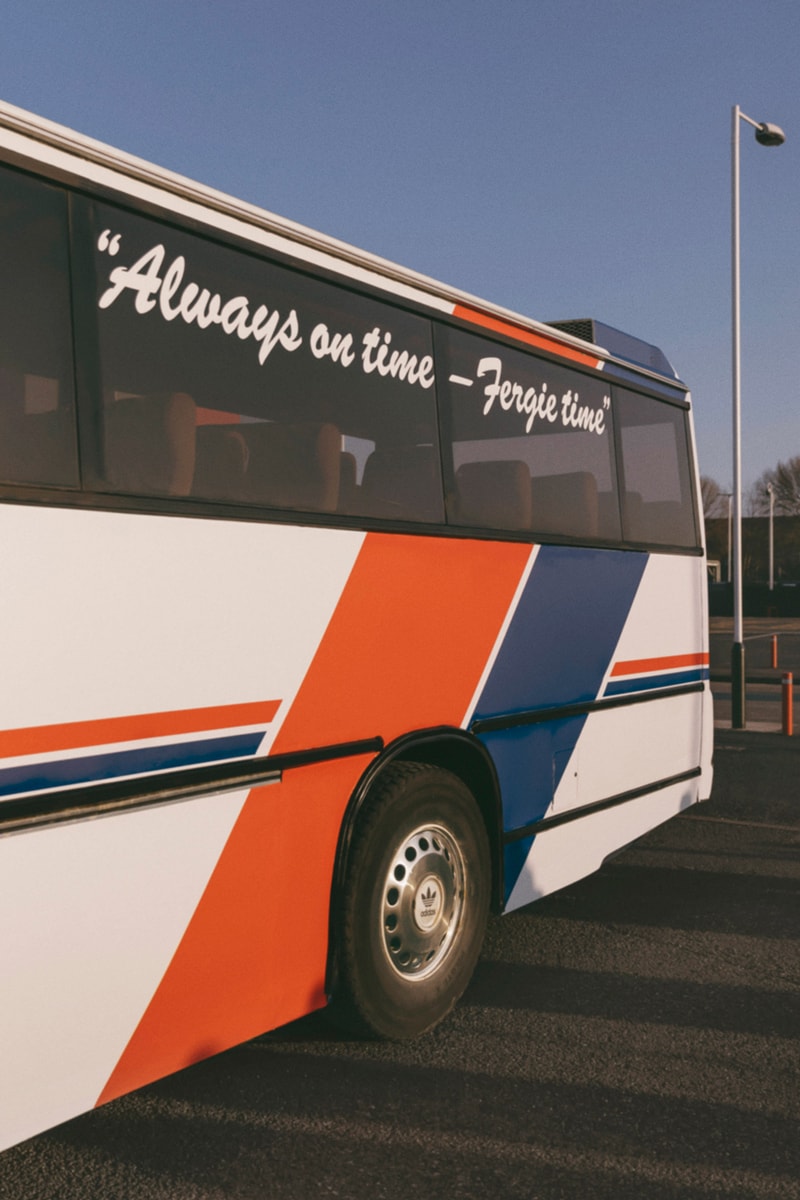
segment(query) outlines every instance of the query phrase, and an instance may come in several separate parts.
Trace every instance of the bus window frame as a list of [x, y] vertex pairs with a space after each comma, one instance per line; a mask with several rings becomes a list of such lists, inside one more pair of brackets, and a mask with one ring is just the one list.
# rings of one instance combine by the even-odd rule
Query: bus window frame
[[650, 552], [701, 556], [705, 554], [701, 527], [698, 520], [697, 489], [695, 485], [696, 465], [687, 417], [692, 408], [688, 400], [675, 399], [633, 387], [627, 382], [612, 384], [612, 407], [618, 409], [617, 395], [621, 391], [682, 411], [680, 426], [687, 473], [688, 497], [691, 513], [694, 541], [692, 547], [675, 543], [663, 543], [650, 540], [638, 540], [625, 536], [626, 521], [625, 500], [627, 493], [625, 477], [625, 459], [622, 443], [623, 422], [617, 418], [613, 423], [616, 446], [616, 460], [618, 475], [618, 493], [620, 508], [622, 543], [624, 547], [646, 550]]
[[[408, 533], [420, 535], [637, 550], [692, 556], [703, 555], [696, 499], [690, 487], [695, 546], [626, 540], [623, 521], [624, 480], [618, 419], [613, 420], [614, 455], [621, 535], [619, 539], [465, 525], [448, 521], [437, 523], [373, 516], [293, 510], [230, 500], [120, 493], [101, 484], [101, 436], [86, 399], [101, 393], [99, 343], [94, 307], [97, 279], [91, 254], [87, 253], [91, 240], [88, 202], [99, 201], [285, 269], [324, 282], [425, 320], [431, 328], [435, 370], [434, 400], [439, 434], [439, 463], [444, 504], [453, 481], [452, 458], [444, 441], [452, 442], [449, 421], [442, 404], [437, 331], [445, 325], [471, 334], [491, 345], [505, 346], [545, 363], [550, 362], [581, 377], [606, 378], [613, 397], [618, 388], [687, 412], [692, 408], [682, 385], [655, 377], [649, 385], [647, 374], [629, 365], [616, 380], [613, 360], [607, 361], [605, 374], [539, 347], [533, 352], [513, 336], [476, 326], [461, 316], [426, 310], [372, 284], [249, 240], [245, 236], [209, 225], [191, 215], [178, 214], [168, 208], [52, 167], [46, 174], [20, 154], [9, 154], [3, 162], [33, 179], [64, 189], [68, 213], [68, 240], [75, 409], [80, 479], [77, 487], [42, 484], [0, 484], [0, 501], [64, 504], [69, 507], [116, 509], [154, 514]], [[695, 459], [685, 417], [682, 424], [689, 478], [694, 478]]]

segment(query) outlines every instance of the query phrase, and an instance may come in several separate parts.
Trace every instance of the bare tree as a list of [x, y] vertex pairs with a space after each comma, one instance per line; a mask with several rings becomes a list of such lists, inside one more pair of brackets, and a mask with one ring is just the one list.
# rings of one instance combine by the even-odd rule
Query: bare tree
[[752, 488], [750, 498], [754, 515], [768, 515], [770, 503], [768, 485], [772, 485], [774, 500], [774, 511], [776, 515], [800, 515], [800, 454], [783, 462], [779, 462], [776, 468], [764, 471]]
[[722, 491], [716, 481], [707, 476], [701, 476], [700, 480], [704, 519], [709, 519], [727, 516], [727, 504], [728, 494]]

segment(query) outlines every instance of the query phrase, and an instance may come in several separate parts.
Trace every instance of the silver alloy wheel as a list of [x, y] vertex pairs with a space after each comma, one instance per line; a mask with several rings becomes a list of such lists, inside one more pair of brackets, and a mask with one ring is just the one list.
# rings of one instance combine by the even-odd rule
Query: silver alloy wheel
[[423, 979], [437, 969], [448, 952], [458, 931], [463, 908], [466, 870], [463, 856], [456, 840], [442, 826], [426, 825], [415, 830], [403, 840], [393, 857], [383, 885], [381, 912], [383, 943], [390, 964], [400, 976]]

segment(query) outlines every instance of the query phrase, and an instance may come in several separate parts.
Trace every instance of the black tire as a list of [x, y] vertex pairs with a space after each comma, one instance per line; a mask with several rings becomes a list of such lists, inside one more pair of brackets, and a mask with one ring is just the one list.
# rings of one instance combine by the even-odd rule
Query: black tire
[[350, 850], [338, 925], [338, 979], [332, 1014], [355, 1032], [392, 1039], [412, 1038], [433, 1027], [452, 1009], [469, 982], [483, 942], [490, 898], [490, 862], [486, 829], [474, 797], [458, 776], [429, 764], [405, 762], [389, 765], [379, 778], [359, 817]]

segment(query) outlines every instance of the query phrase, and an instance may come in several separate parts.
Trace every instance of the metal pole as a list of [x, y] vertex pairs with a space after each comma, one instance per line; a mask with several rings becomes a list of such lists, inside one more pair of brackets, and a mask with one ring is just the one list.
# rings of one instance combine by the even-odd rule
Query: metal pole
[[727, 556], [727, 582], [731, 584], [732, 578], [732, 505], [733, 499], [732, 494], [728, 494], [728, 533]]
[[736, 104], [732, 111], [732, 309], [733, 451], [733, 640], [731, 656], [732, 724], [733, 729], [745, 729], [745, 671], [743, 631], [742, 574], [741, 470], [740, 299], [740, 207], [739, 184], [739, 133], [740, 109]]
[[771, 593], [774, 589], [774, 489], [772, 484], [768, 484], [767, 488], [769, 495], [769, 589]]

